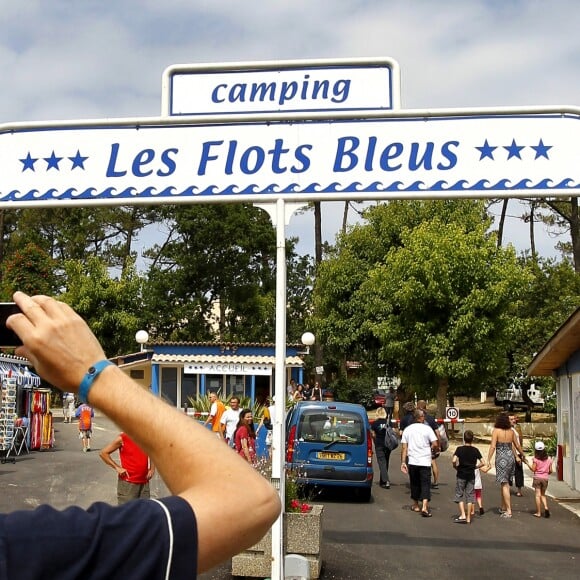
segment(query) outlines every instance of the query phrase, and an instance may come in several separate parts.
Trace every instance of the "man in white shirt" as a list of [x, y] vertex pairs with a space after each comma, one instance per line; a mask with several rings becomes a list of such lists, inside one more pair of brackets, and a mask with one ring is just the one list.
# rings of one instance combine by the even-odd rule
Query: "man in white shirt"
[[421, 512], [422, 517], [432, 517], [429, 508], [429, 502], [431, 498], [431, 471], [432, 451], [438, 450], [438, 440], [432, 428], [425, 424], [425, 414], [423, 410], [417, 408], [414, 412], [414, 422], [403, 430], [402, 440], [401, 471], [409, 476], [411, 495], [413, 502], [412, 511]]
[[240, 399], [234, 395], [230, 400], [228, 409], [223, 413], [220, 421], [221, 425], [221, 432], [229, 446], [233, 446], [233, 436], [239, 421], [240, 407]]

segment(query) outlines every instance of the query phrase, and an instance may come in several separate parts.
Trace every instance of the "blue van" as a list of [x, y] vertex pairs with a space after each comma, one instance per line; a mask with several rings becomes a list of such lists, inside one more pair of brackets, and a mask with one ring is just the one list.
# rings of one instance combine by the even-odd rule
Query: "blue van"
[[360, 499], [368, 502], [371, 497], [373, 474], [372, 458], [373, 450], [369, 419], [366, 411], [362, 405], [329, 401], [300, 401], [288, 411], [286, 422], [286, 468], [296, 473], [298, 484], [321, 486], [338, 486], [356, 488]]

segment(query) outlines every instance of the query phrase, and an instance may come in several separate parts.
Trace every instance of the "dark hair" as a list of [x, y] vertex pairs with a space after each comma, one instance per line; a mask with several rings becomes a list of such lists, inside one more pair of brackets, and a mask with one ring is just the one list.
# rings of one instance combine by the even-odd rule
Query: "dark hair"
[[494, 426], [494, 428], [498, 428], [500, 429], [507, 430], [511, 429], [511, 423], [509, 420], [509, 416], [507, 413], [501, 412], [497, 417]]
[[474, 438], [474, 436], [473, 431], [469, 430], [466, 430], [464, 433], [464, 442], [467, 443], [472, 443]]
[[547, 459], [548, 458], [548, 454], [545, 448], [541, 451], [535, 450], [534, 455], [535, 458], [543, 461]]
[[[245, 408], [247, 409], [242, 409], [242, 410], [239, 415], [239, 420], [234, 433], [234, 437], [235, 439], [235, 434], [240, 427], [246, 424], [244, 420], [245, 414], [246, 416], [249, 412], [251, 415], [252, 411], [253, 410]], [[255, 431], [253, 422], [249, 424], [251, 425], [247, 425], [251, 437], [255, 438]]]

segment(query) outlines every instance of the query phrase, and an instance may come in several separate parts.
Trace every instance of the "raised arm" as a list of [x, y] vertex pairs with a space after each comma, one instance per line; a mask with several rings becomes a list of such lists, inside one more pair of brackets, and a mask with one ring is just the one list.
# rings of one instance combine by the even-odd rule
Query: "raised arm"
[[121, 476], [126, 475], [126, 470], [111, 457], [111, 455], [119, 450], [122, 446], [122, 438], [119, 434], [113, 441], [108, 444], [101, 450], [99, 455], [103, 462], [114, 469]]
[[[94, 381], [88, 396], [90, 404], [104, 412], [149, 455], [171, 492], [184, 498], [194, 510], [198, 528], [198, 571], [206, 570], [253, 544], [264, 535], [280, 513], [281, 505], [277, 494], [269, 482], [240, 457], [225, 446], [205, 428], [142, 388], [115, 366], [107, 366]], [[86, 324], [70, 307], [47, 296], [30, 297], [18, 291], [13, 297], [23, 313], [10, 316], [6, 325], [16, 332], [24, 344], [16, 349], [16, 354], [28, 358], [43, 378], [63, 391], [78, 393], [79, 385], [90, 367], [105, 358], [102, 348]], [[216, 514], [223, 512], [223, 502], [228, 498], [237, 498], [228, 504], [228, 526], [215, 526]]]
[[493, 428], [495, 429], [492, 432], [492, 437], [488, 453], [487, 464], [491, 466], [491, 461], [495, 452], [496, 448], [497, 440], [497, 429]]

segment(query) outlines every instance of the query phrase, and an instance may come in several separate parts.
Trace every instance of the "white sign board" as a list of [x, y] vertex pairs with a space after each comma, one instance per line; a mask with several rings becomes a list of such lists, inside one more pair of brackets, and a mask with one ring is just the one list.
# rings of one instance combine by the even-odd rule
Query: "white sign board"
[[446, 419], [449, 420], [453, 421], [459, 419], [459, 409], [456, 407], [446, 407]]
[[294, 201], [358, 199], [363, 200], [386, 199], [477, 197], [539, 197], [571, 194], [580, 188], [580, 140], [573, 134], [580, 116], [570, 114], [438, 116], [431, 112], [431, 117], [413, 116], [331, 121], [192, 124], [161, 119], [120, 120], [114, 123], [74, 124], [0, 127], [0, 206], [68, 205], [217, 202], [272, 202], [279, 198]]
[[236, 362], [237, 363], [207, 363], [197, 363], [184, 365], [184, 374], [198, 374], [233, 375], [262, 376], [272, 376], [273, 365], [260, 365]]
[[400, 89], [398, 64], [390, 58], [377, 59], [349, 59], [290, 61], [273, 61], [246, 63], [222, 63], [199, 65], [173, 65], [164, 71], [162, 91], [164, 115], [207, 115], [304, 112], [389, 110], [400, 106]]

